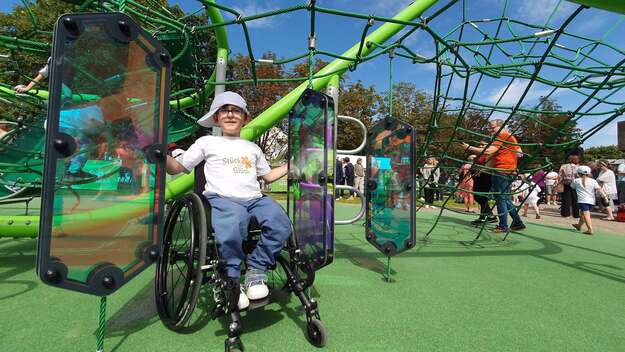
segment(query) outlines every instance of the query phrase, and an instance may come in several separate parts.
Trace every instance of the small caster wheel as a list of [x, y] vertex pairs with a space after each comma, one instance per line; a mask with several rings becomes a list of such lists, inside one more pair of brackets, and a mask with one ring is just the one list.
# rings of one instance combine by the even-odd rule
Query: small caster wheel
[[312, 319], [307, 326], [307, 332], [308, 338], [311, 344], [316, 347], [322, 347], [326, 345], [327, 336], [325, 328], [323, 324], [320, 320], [316, 319]]
[[243, 345], [240, 339], [238, 338], [234, 338], [232, 339], [227, 339], [225, 343], [225, 352], [243, 352], [244, 350]]

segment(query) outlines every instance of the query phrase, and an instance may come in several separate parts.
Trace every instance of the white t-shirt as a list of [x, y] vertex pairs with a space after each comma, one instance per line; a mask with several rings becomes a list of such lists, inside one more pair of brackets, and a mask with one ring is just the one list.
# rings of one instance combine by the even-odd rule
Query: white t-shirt
[[[541, 193], [541, 188], [533, 182], [529, 183], [523, 183], [519, 190], [524, 198], [525, 198], [525, 202], [532, 203], [537, 203], [540, 198], [539, 195], [540, 191]], [[531, 188], [532, 188], [531, 192], [529, 192]]]
[[545, 185], [553, 186], [556, 182], [558, 177], [558, 173], [554, 171], [550, 171], [552, 172], [547, 173], [545, 180]]
[[582, 177], [575, 179], [571, 184], [571, 188], [575, 189], [578, 199], [578, 203], [582, 203], [594, 205], [596, 202], [596, 197], [595, 192], [601, 188], [596, 180], [586, 176], [585, 187], [582, 182]]
[[205, 160], [204, 171], [206, 179], [205, 194], [216, 194], [223, 197], [241, 200], [249, 200], [262, 197], [257, 177], [267, 175], [271, 170], [261, 150], [256, 144], [238, 137], [212, 136], [205, 136], [198, 139], [182, 156], [178, 157], [178, 161], [189, 171], [201, 162]]
[[617, 188], [616, 179], [615, 175], [613, 171], [609, 169], [605, 171], [601, 171], [597, 179], [597, 180], [603, 188], [604, 191], [613, 198], [618, 198], [614, 196], [616, 196], [618, 192]]

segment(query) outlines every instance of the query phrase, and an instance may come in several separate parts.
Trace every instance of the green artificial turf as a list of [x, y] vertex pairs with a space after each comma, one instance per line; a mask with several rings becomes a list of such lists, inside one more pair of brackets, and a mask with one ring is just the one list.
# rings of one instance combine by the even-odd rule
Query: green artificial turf
[[[319, 302], [320, 312], [328, 333], [328, 342], [323, 351], [623, 351], [625, 346], [625, 236], [599, 232], [593, 237], [586, 237], [565, 228], [547, 224], [530, 224], [522, 234], [513, 234], [503, 243], [499, 234], [484, 234], [475, 246], [465, 244], [477, 234], [468, 224], [471, 217], [445, 212], [428, 242], [418, 242], [415, 248], [391, 259], [393, 283], [384, 282], [387, 259], [364, 240], [364, 228], [361, 224], [337, 226], [335, 262], [318, 273], [313, 292]], [[36, 240], [0, 239], [0, 351], [95, 351], [99, 298], [66, 291], [41, 284], [34, 273]], [[211, 321], [193, 333], [180, 334], [167, 330], [158, 319], [153, 302], [153, 267], [108, 298], [105, 351], [222, 351], [225, 334], [225, 320]], [[247, 351], [316, 351], [304, 338], [305, 318], [298, 301], [292, 296], [288, 299], [244, 314], [243, 321], [245, 332], [242, 338]], [[434, 213], [419, 212], [417, 218], [419, 239], [433, 224]], [[343, 219], [358, 211], [354, 205], [339, 205], [336, 218]]]

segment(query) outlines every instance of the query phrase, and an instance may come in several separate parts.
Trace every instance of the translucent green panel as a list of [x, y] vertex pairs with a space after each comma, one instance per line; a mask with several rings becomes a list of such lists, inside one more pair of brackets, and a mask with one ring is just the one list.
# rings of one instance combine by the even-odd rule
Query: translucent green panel
[[289, 185], [288, 212], [293, 223], [294, 233], [298, 248], [310, 259], [316, 270], [332, 262], [334, 245], [333, 236], [333, 185], [327, 182], [333, 180], [333, 162], [335, 117], [331, 98], [321, 93], [311, 90], [306, 90], [293, 108], [289, 117]]
[[[151, 263], [157, 257], [164, 195], [164, 164], [168, 91], [168, 57], [158, 44], [127, 17], [120, 14], [66, 15], [57, 22], [52, 62], [51, 94], [46, 145], [42, 215], [39, 255], [39, 275], [48, 283], [74, 290], [102, 295], [113, 292]], [[99, 98], [88, 102], [71, 99], [74, 94], [89, 94]]]
[[412, 127], [398, 120], [389, 117], [377, 123], [370, 132], [367, 157], [367, 193], [366, 238], [372, 244], [386, 255], [391, 256], [413, 247], [415, 243], [415, 174], [414, 156], [415, 150], [415, 136]]

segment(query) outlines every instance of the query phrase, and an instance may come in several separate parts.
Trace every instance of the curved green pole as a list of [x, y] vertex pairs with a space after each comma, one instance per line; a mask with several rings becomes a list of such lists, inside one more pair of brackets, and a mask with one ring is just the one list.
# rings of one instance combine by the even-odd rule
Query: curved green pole
[[[308, 85], [308, 82], [304, 82], [291, 92], [255, 118], [242, 130], [241, 137], [248, 140], [254, 140], [280, 121], [288, 112]], [[96, 223], [102, 221], [119, 221], [120, 214], [127, 216], [143, 211], [149, 202], [144, 199], [139, 199], [108, 208], [65, 217], [72, 227], [71, 221], [75, 221], [78, 227], [78, 222], [87, 220]], [[36, 237], [39, 226], [39, 216], [0, 216], [0, 236], [9, 237]], [[404, 21], [411, 21], [418, 17], [426, 10], [439, 0], [417, 0], [411, 5], [394, 17], [394, 19]], [[193, 173], [179, 177], [166, 185], [166, 198], [168, 199], [185, 193], [193, 187]], [[404, 25], [392, 23], [386, 23], [368, 36], [365, 41], [372, 41], [378, 43], [383, 43], [402, 29]], [[317, 75], [322, 75], [329, 72], [336, 72], [341, 73], [348, 69], [350, 61], [336, 59], [319, 71]], [[326, 77], [316, 78], [312, 81], [314, 89], [319, 89], [326, 86], [335, 74]], [[360, 41], [340, 56], [355, 59], [358, 53]], [[365, 46], [362, 50], [361, 57], [367, 56], [375, 47], [369, 48]]]
[[[223, 59], [227, 61], [229, 50], [228, 40], [225, 26], [221, 26], [214, 28], [216, 38], [217, 52], [217, 59]], [[199, 93], [194, 93], [186, 97], [177, 99], [172, 99], [169, 103], [171, 109], [185, 109], [196, 105], [200, 97]], [[224, 21], [220, 11], [216, 8], [211, 6], [206, 6], [206, 12], [212, 23], [220, 23]], [[215, 71], [213, 71], [202, 91], [204, 101], [214, 92], [215, 85], [210, 83], [215, 82]], [[95, 95], [81, 95], [73, 94], [73, 100], [77, 102], [84, 101], [97, 100], [99, 97]], [[39, 89], [33, 89], [30, 93], [24, 93], [44, 99], [48, 99], [48, 91]], [[0, 86], [0, 93], [5, 94], [16, 95], [17, 93], [8, 87]], [[201, 0], [202, 3], [214, 3], [216, 0]]]
[[574, 2], [579, 4], [602, 9], [623, 14], [625, 14], [625, 1], [621, 0], [567, 0], [570, 2]]
[[[288, 112], [308, 85], [308, 82], [304, 82], [276, 103], [252, 120], [242, 131], [241, 135], [243, 139], [253, 140], [257, 138], [283, 118]], [[426, 10], [439, 1], [437, 0], [417, 0], [393, 18], [397, 20], [406, 21], [411, 21], [418, 17]], [[365, 43], [369, 41], [377, 43], [383, 43], [406, 26], [394, 23], [385, 23], [365, 38]], [[316, 77], [331, 72], [335, 72], [340, 75], [346, 70], [352, 62], [340, 59], [336, 59], [317, 72]], [[317, 90], [326, 86], [331, 79], [332, 75], [313, 79], [313, 88]], [[360, 41], [340, 56], [352, 59], [356, 59], [360, 46]], [[368, 48], [364, 46], [361, 53], [361, 57], [365, 57], [373, 51], [375, 47]]]

